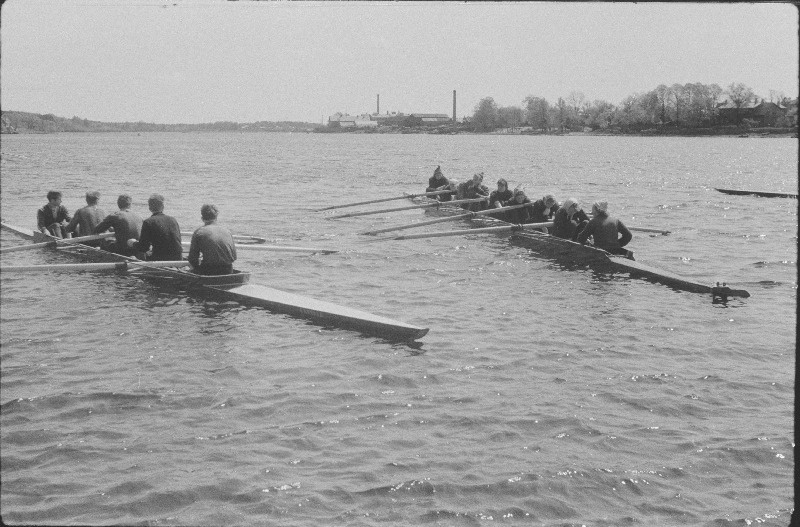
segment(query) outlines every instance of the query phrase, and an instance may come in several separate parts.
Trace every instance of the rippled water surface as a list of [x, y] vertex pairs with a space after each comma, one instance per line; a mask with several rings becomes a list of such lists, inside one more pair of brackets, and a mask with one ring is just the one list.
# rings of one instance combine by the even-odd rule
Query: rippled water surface
[[[311, 526], [322, 525], [788, 525], [793, 501], [793, 411], [797, 276], [797, 200], [721, 195], [714, 187], [797, 191], [797, 141], [791, 139], [264, 134], [75, 134], [3, 136], [1, 201], [3, 221], [32, 228], [48, 189], [60, 189], [73, 212], [90, 188], [102, 192], [101, 205], [111, 213], [118, 193], [129, 192], [144, 217], [149, 193], [160, 192], [185, 231], [199, 226], [199, 206], [210, 201], [220, 206], [220, 221], [236, 233], [264, 235], [270, 243], [335, 248], [336, 255], [240, 252], [238, 267], [252, 272], [252, 281], [430, 327], [420, 345], [399, 344], [231, 303], [197, 298], [134, 276], [94, 273], [3, 274], [1, 284], [0, 506], [4, 522], [23, 524], [249, 525]], [[723, 302], [621, 274], [610, 274], [552, 259], [497, 233], [388, 242], [358, 232], [431, 219], [418, 209], [336, 220], [314, 208], [422, 191], [436, 164], [450, 177], [464, 179], [477, 171], [525, 185], [531, 195], [577, 196], [585, 205], [602, 198], [627, 225], [671, 230], [667, 237], [635, 232], [631, 245], [640, 261], [710, 284], [722, 280], [753, 295]], [[2, 265], [74, 262], [48, 251], [3, 254]], [[430, 231], [468, 228], [456, 221], [417, 229]], [[396, 201], [348, 210], [352, 211], [407, 205]], [[4, 231], [2, 246], [23, 242]]]

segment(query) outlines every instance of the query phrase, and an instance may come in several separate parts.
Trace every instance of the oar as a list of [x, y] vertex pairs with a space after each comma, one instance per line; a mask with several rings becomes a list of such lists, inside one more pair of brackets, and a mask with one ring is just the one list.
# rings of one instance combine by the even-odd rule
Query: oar
[[366, 235], [373, 235], [381, 233], [419, 227], [443, 222], [454, 221], [461, 219], [466, 219], [484, 215], [488, 215], [496, 213], [501, 213], [510, 210], [519, 209], [525, 207], [532, 206], [532, 203], [525, 203], [506, 207], [495, 208], [461, 214], [433, 220], [405, 225], [369, 231], [360, 233]]
[[443, 205], [453, 205], [465, 203], [474, 203], [488, 200], [488, 196], [480, 198], [457, 200], [442, 202], [437, 201], [432, 203], [385, 209], [371, 211], [352, 213], [331, 216], [327, 219], [337, 219], [350, 217], [370, 215], [415, 209], [428, 208], [437, 208]]
[[656, 229], [633, 227], [625, 226], [631, 231], [637, 231], [642, 232], [655, 233], [659, 234], [666, 235], [670, 234], [671, 231], [667, 231]]
[[[328, 254], [337, 253], [337, 250], [303, 247], [279, 246], [252, 244], [235, 244], [237, 251], [240, 250], [256, 251], [275, 252], [294, 252], [315, 253]], [[182, 246], [190, 248], [191, 242], [182, 242]]]
[[[234, 240], [245, 241], [249, 241], [253, 243], [265, 243], [267, 239], [260, 237], [248, 235], [242, 235], [232, 234]], [[181, 236], [192, 236], [194, 232], [185, 231], [181, 231]]]
[[441, 232], [407, 235], [403, 235], [391, 238], [385, 238], [382, 240], [407, 240], [425, 238], [463, 235], [494, 232], [494, 233], [503, 232], [507, 232], [521, 231], [529, 229], [545, 228], [549, 228], [553, 227], [553, 222], [542, 222], [544, 223], [519, 224], [505, 225], [501, 226], [480, 228], [452, 231], [445, 231]]
[[114, 232], [109, 232], [96, 235], [85, 236], [76, 238], [56, 239], [44, 242], [8, 247], [0, 248], [0, 253], [4, 254], [6, 253], [29, 250], [41, 248], [56, 245], [60, 243], [67, 244], [79, 244], [84, 242], [109, 238], [114, 237]]
[[314, 210], [317, 212], [334, 209], [382, 202], [403, 199], [426, 196], [435, 196], [443, 194], [452, 194], [456, 192], [453, 190], [440, 190], [442, 191], [437, 191], [415, 194], [406, 194], [402, 196], [372, 200], [347, 204], [331, 206]]
[[147, 267], [151, 268], [174, 267], [184, 267], [190, 265], [188, 261], [167, 261], [135, 262], [131, 261], [115, 262], [90, 263], [68, 264], [25, 265], [21, 266], [0, 266], [0, 273], [18, 273], [52, 271], [93, 271], [116, 270], [126, 270], [132, 266], [138, 268]]
[[[655, 233], [663, 235], [668, 235], [671, 231], [656, 229], [636, 227], [625, 226], [631, 231], [635, 231], [651, 233]], [[592, 218], [594, 214], [587, 214], [588, 217]]]

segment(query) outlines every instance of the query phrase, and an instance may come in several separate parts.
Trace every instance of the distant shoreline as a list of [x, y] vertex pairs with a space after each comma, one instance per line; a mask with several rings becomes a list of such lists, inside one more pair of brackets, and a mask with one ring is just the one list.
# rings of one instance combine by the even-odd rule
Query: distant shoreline
[[645, 129], [623, 129], [619, 126], [602, 129], [564, 130], [545, 130], [528, 127], [505, 128], [481, 132], [475, 131], [469, 123], [449, 123], [438, 126], [421, 126], [333, 127], [320, 124], [293, 121], [242, 123], [226, 121], [196, 124], [163, 124], [139, 122], [127, 122], [117, 123], [93, 121], [76, 117], [69, 119], [49, 114], [37, 114], [25, 112], [3, 111], [0, 133], [5, 134], [99, 133], [193, 133], [216, 132], [247, 133], [311, 133], [334, 134], [422, 134], [445, 135], [514, 135], [559, 136], [619, 136], [652, 137], [677, 136], [684, 137], [789, 137], [796, 138], [798, 133], [797, 127], [753, 127], [730, 125], [721, 125], [702, 128], [692, 127], [677, 127], [673, 125], [655, 126]]

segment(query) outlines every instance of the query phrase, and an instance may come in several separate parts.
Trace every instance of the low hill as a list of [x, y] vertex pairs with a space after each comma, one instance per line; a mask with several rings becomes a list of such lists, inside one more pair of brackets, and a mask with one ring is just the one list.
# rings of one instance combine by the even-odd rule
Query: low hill
[[27, 112], [3, 111], [1, 122], [0, 133], [45, 133], [68, 132], [190, 132], [213, 131], [268, 132], [301, 132], [312, 131], [322, 125], [302, 122], [285, 121], [277, 122], [262, 121], [251, 123], [240, 123], [227, 121], [197, 124], [162, 124], [141, 122], [108, 122], [92, 121], [84, 118], [76, 117], [69, 118], [59, 117], [52, 114], [39, 114]]

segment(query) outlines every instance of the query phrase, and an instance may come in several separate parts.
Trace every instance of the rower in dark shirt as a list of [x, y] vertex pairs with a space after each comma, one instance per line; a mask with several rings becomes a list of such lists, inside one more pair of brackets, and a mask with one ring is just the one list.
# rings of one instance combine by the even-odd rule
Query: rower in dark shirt
[[195, 273], [205, 275], [218, 275], [231, 274], [233, 270], [233, 263], [237, 257], [235, 243], [229, 230], [217, 224], [218, 209], [215, 205], [206, 204], [201, 207], [201, 215], [204, 225], [195, 230], [192, 237], [189, 251], [188, 260], [192, 266]]
[[456, 193], [457, 200], [468, 199], [472, 199], [484, 197], [488, 199], [485, 201], [461, 204], [460, 206], [466, 210], [475, 211], [483, 210], [488, 208], [489, 189], [483, 183], [484, 176], [482, 172], [473, 175], [472, 179], [459, 184]]
[[607, 202], [602, 201], [593, 203], [592, 210], [593, 218], [588, 222], [586, 226], [579, 234], [577, 240], [579, 243], [586, 244], [589, 236], [593, 237], [594, 246], [613, 254], [623, 255], [630, 259], [633, 259], [633, 253], [623, 248], [632, 240], [632, 235], [622, 222], [615, 218], [608, 215], [607, 210]]
[[[507, 222], [515, 224], [519, 224], [530, 223], [530, 215], [531, 207], [527, 206], [511, 210], [505, 212]], [[513, 192], [513, 199], [506, 205], [513, 206], [525, 204], [531, 204], [524, 191], [524, 189], [518, 186]]]
[[557, 211], [553, 219], [554, 225], [551, 235], [561, 238], [576, 241], [578, 235], [590, 220], [580, 206], [577, 198], [568, 198]]
[[176, 219], [163, 213], [164, 203], [164, 196], [157, 194], [152, 194], [148, 200], [148, 205], [152, 215], [142, 222], [141, 235], [138, 242], [132, 239], [127, 240], [127, 245], [136, 251], [147, 253], [152, 246], [152, 254], [146, 259], [156, 261], [177, 261], [182, 259], [182, 250], [180, 229]]
[[542, 198], [533, 202], [530, 218], [530, 223], [538, 223], [549, 222], [557, 211], [559, 206], [553, 196], [548, 194]]
[[[488, 208], [499, 208], [511, 204], [513, 196], [513, 191], [509, 190], [507, 181], [503, 178], [500, 178], [497, 182], [497, 190], [490, 192]], [[490, 214], [489, 216], [505, 221], [507, 217], [505, 213], [502, 212], [494, 214]]]
[[[448, 190], [450, 183], [448, 179], [443, 174], [439, 166], [437, 166], [432, 177], [429, 179], [429, 183], [425, 193], [443, 190]], [[443, 202], [452, 200], [452, 194], [440, 194], [436, 196], [432, 196], [433, 198]]]
[[[95, 227], [105, 218], [105, 213], [98, 205], [100, 193], [96, 191], [88, 191], [85, 196], [88, 206], [78, 209], [75, 213], [72, 219], [66, 227], [65, 231], [74, 233], [74, 236], [82, 237], [95, 234]], [[98, 247], [101, 245], [101, 240], [85, 242], [86, 245]]]
[[134, 256], [137, 252], [128, 246], [128, 240], [132, 239], [137, 242], [139, 239], [143, 222], [139, 215], [130, 211], [132, 200], [130, 196], [126, 194], [122, 194], [117, 198], [118, 211], [106, 216], [95, 229], [95, 233], [98, 234], [113, 228], [115, 235], [115, 240], [104, 246], [106, 250], [127, 256]]
[[58, 238], [67, 238], [66, 226], [72, 219], [72, 218], [66, 207], [62, 205], [62, 192], [50, 190], [47, 195], [48, 203], [46, 204], [37, 211], [37, 229], [44, 234], [48, 234]]

